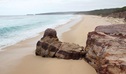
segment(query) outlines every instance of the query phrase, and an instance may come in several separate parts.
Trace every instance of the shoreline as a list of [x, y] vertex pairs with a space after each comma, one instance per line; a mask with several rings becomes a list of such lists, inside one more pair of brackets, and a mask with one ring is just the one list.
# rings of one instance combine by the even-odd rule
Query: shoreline
[[[59, 34], [58, 32], [58, 37], [61, 37], [61, 34], [64, 32], [68, 31], [70, 27], [72, 27], [75, 23], [79, 22], [82, 17], [79, 15], [72, 15], [74, 16], [63, 23], [56, 25], [52, 27], [54, 29], [58, 30]], [[41, 35], [43, 35], [43, 34], [45, 30], [44, 28], [42, 31], [33, 35], [22, 40], [16, 41], [16, 44], [15, 42], [11, 44], [3, 46], [4, 47], [0, 47], [0, 52], [3, 51], [5, 50], [3, 49], [5, 49], [12, 46], [17, 44], [21, 42], [23, 42], [29, 39], [31, 39], [37, 37]], [[47, 28], [51, 28], [51, 27], [49, 27]], [[62, 29], [63, 26], [64, 29]], [[67, 26], [64, 25], [69, 25]], [[78, 20], [78, 18], [79, 18], [79, 19]], [[76, 22], [73, 22], [74, 21]], [[71, 23], [72, 23], [72, 24], [71, 25]], [[59, 28], [60, 28], [60, 29], [59, 30]], [[61, 29], [63, 30], [60, 30]]]
[[[83, 60], [68, 60], [52, 58], [44, 58], [35, 56], [34, 52], [35, 50], [37, 41], [43, 36], [43, 32], [42, 32], [39, 34], [40, 35], [33, 38], [28, 39], [24, 41], [22, 41], [12, 46], [7, 47], [4, 51], [0, 52], [0, 63], [0, 74], [35, 74], [39, 74], [43, 73], [48, 74], [78, 74], [76, 73], [81, 74], [85, 73], [88, 74], [96, 74], [95, 70], [88, 64]], [[111, 21], [106, 21], [110, 19], [102, 17], [97, 16], [87, 15], [80, 15], [82, 16], [82, 20], [75, 24], [75, 22], [73, 25], [69, 26], [66, 24], [60, 26], [56, 28], [56, 30], [60, 40], [64, 42], [66, 42], [75, 43], [80, 45], [85, 46], [87, 35], [88, 32], [93, 31], [96, 26], [101, 25], [107, 25], [115, 23]], [[66, 31], [65, 29], [67, 28], [68, 30]], [[63, 33], [61, 34], [59, 36], [59, 33]], [[71, 22], [73, 22], [72, 20]]]

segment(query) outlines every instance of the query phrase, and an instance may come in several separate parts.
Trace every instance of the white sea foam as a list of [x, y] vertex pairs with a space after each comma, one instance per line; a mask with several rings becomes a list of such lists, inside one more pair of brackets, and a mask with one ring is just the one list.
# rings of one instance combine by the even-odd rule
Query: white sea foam
[[35, 16], [8, 16], [0, 17], [0, 49], [2, 49], [6, 47], [14, 44], [23, 40], [39, 35], [37, 34], [43, 31], [47, 28], [53, 28], [66, 23], [74, 18], [74, 19], [77, 18], [77, 19], [80, 17], [76, 17], [73, 15], [37, 15]]

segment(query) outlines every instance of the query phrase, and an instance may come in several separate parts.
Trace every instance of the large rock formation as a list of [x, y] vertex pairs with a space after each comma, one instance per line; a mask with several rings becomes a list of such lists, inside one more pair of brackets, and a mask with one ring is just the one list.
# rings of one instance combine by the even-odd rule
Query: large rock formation
[[121, 24], [123, 25], [115, 25], [103, 26], [99, 26], [95, 28], [95, 31], [91, 32], [89, 32], [87, 39], [85, 50], [83, 49], [85, 48], [76, 44], [72, 44], [64, 42], [59, 41], [58, 37], [57, 39], [57, 34], [55, 30], [53, 29], [47, 29], [45, 32], [43, 37], [37, 43], [36, 48], [36, 52], [35, 50], [36, 55], [44, 57], [54, 57], [66, 59], [77, 59], [84, 58], [91, 66], [95, 68], [98, 74], [126, 74], [126, 23], [125, 25]]
[[126, 74], [126, 24], [124, 25], [118, 25], [104, 26], [100, 26], [96, 27], [95, 31], [89, 33], [88, 36], [86, 45], [85, 49], [87, 53], [86, 54], [85, 58], [89, 64], [93, 66], [96, 70], [98, 74]]
[[57, 34], [55, 30], [53, 29], [47, 29], [44, 34], [45, 35], [41, 38], [42, 39], [37, 42], [35, 54], [39, 56], [46, 57], [54, 57], [66, 59], [79, 59], [83, 57], [84, 55], [84, 47], [80, 46], [76, 44], [72, 44], [59, 41], [58, 37], [57, 39]]

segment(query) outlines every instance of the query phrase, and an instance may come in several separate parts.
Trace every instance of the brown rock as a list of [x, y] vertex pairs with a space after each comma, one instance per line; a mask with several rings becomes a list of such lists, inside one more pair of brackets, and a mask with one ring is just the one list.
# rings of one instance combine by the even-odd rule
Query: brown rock
[[82, 57], [84, 54], [84, 49], [83, 51], [84, 47], [82, 47], [76, 44], [72, 44], [59, 41], [58, 37], [57, 39], [57, 34], [55, 30], [53, 29], [47, 29], [44, 34], [43, 38], [41, 38], [41, 40], [37, 42], [35, 54], [38, 56], [47, 57], [54, 57], [66, 59], [78, 59], [82, 58]]
[[53, 29], [49, 28], [45, 30], [43, 38], [47, 37], [47, 36], [51, 38], [57, 38], [57, 32]]
[[125, 23], [126, 21], [126, 16], [124, 19]]
[[85, 51], [86, 49], [86, 55], [85, 59], [86, 59], [88, 63], [94, 67], [98, 73], [99, 74], [126, 74], [126, 36], [125, 38], [126, 30], [126, 25], [111, 25], [109, 26], [100, 26], [96, 28], [94, 32], [90, 32], [88, 35]]
[[[50, 56], [53, 57], [54, 55], [52, 53], [50, 53], [50, 50], [52, 50], [51, 44], [54, 44], [55, 47], [55, 43], [60, 40], [58, 40], [56, 31], [54, 29], [50, 29], [50, 28], [45, 30], [45, 32], [43, 38], [41, 38], [41, 40], [37, 42], [37, 45], [36, 45], [36, 51], [35, 52], [36, 55], [38, 55], [38, 56], [43, 56], [44, 57]], [[49, 47], [51, 48], [49, 49]], [[49, 55], [50, 54], [50, 55]]]
[[49, 47], [48, 48], [49, 53], [48, 56], [51, 57], [55, 57], [55, 55], [59, 49], [61, 45], [62, 42], [58, 41], [51, 43]]
[[126, 24], [122, 24], [118, 25], [114, 25], [104, 26], [99, 26], [95, 28], [95, 31], [98, 32], [102, 32], [109, 35], [113, 36], [117, 36], [122, 38], [126, 38]]
[[83, 58], [81, 57], [85, 54], [83, 52], [85, 51], [83, 50], [84, 48], [76, 44], [64, 43], [66, 42], [62, 43], [59, 49], [56, 54], [56, 58], [57, 57], [65, 59], [76, 59]]

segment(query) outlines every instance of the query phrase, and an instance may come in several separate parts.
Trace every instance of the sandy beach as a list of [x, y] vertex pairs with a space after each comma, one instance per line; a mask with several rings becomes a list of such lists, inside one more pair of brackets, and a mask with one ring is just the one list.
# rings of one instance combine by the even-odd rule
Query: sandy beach
[[[44, 58], [37, 56], [35, 56], [34, 52], [35, 50], [37, 41], [43, 36], [43, 31], [39, 36], [25, 40], [16, 44], [3, 49], [4, 50], [0, 52], [0, 74], [96, 74], [95, 70], [87, 63], [83, 60], [68, 60], [52, 58]], [[86, 41], [88, 32], [90, 32], [94, 30], [96, 26], [101, 25], [119, 24], [124, 24], [123, 20], [121, 19], [117, 19], [104, 17], [89, 15], [81, 15], [82, 17], [81, 21], [75, 24], [71, 27], [70, 27], [68, 31], [62, 33], [59, 31], [62, 30], [60, 29], [65, 30], [69, 23], [68, 23], [57, 28], [56, 27], [57, 32], [62, 34], [61, 35], [60, 37], [59, 37], [61, 41], [67, 42], [74, 43], [78, 44], [82, 46], [85, 46]]]

